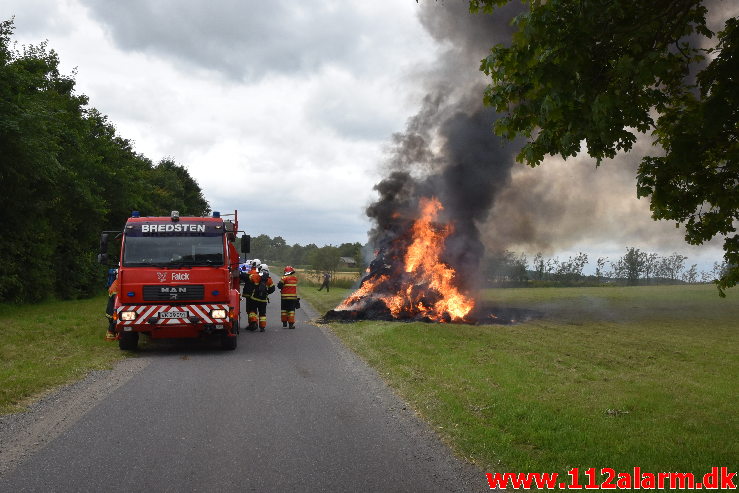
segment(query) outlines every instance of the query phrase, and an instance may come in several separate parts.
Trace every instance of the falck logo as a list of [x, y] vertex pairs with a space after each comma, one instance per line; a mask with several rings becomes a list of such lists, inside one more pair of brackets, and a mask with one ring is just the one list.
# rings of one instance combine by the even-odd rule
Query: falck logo
[[157, 272], [157, 277], [160, 283], [161, 282], [165, 282], [167, 279], [167, 272]]

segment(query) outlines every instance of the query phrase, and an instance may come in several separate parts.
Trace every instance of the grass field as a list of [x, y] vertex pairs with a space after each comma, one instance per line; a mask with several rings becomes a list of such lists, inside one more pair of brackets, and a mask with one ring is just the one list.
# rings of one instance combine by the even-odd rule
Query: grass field
[[[350, 288], [356, 284], [360, 277], [360, 273], [356, 271], [350, 271], [346, 272], [338, 271], [333, 274], [330, 284], [331, 288], [338, 289], [346, 289]], [[322, 277], [320, 272], [300, 270], [299, 268], [296, 272], [300, 279], [300, 286], [308, 288], [318, 288], [322, 283]]]
[[342, 301], [347, 294], [352, 292], [351, 290], [334, 288], [329, 292], [324, 291], [326, 290], [318, 291], [318, 287], [310, 286], [304, 286], [301, 284], [299, 288], [299, 296], [302, 298], [306, 298], [317, 311], [322, 314], [336, 307], [337, 304]]
[[53, 302], [25, 306], [0, 305], [0, 413], [17, 412], [32, 398], [56, 386], [77, 380], [85, 376], [88, 371], [95, 369], [109, 368], [113, 362], [126, 356], [118, 348], [118, 343], [104, 341], [107, 324], [104, 313], [108, 296], [104, 295], [92, 299], [75, 301]]
[[[379, 322], [332, 323], [333, 330], [377, 370], [421, 414], [460, 455], [474, 461], [487, 471], [536, 472], [566, 472], [569, 468], [609, 467], [625, 472], [638, 465], [646, 472], [678, 471], [705, 474], [713, 466], [727, 466], [735, 472], [739, 465], [739, 414], [736, 407], [739, 378], [739, 293], [730, 291], [727, 299], [719, 298], [714, 286], [691, 286], [513, 289], [487, 290], [483, 297], [495, 306], [536, 311], [536, 318], [514, 325], [469, 325]], [[322, 312], [334, 306], [348, 291], [326, 294], [310, 292], [302, 294]]]

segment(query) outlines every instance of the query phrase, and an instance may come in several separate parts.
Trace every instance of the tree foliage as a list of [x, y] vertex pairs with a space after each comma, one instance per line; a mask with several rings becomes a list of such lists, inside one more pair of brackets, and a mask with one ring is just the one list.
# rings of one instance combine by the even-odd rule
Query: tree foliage
[[631, 247], [627, 247], [627, 252], [614, 266], [614, 270], [617, 274], [618, 277], [623, 277], [627, 279], [629, 285], [636, 285], [642, 276], [646, 277], [646, 268], [648, 255], [637, 248]]
[[324, 247], [314, 250], [309, 257], [309, 262], [313, 269], [317, 271], [326, 272], [333, 274], [337, 271], [340, 263], [339, 248], [329, 245]]
[[[699, 272], [697, 263], [685, 269], [687, 257], [676, 252], [662, 257], [657, 253], [644, 251], [636, 247], [627, 247], [624, 255], [612, 261], [605, 257], [597, 257], [592, 275], [584, 275], [584, 269], [588, 262], [588, 255], [581, 252], [574, 256], [570, 256], [565, 262], [555, 258], [545, 259], [542, 253], [537, 253], [533, 260], [532, 270], [526, 272], [535, 281], [555, 282], [561, 285], [576, 285], [583, 282], [587, 284], [594, 282], [598, 284], [607, 279], [609, 283], [622, 283], [627, 285], [660, 284], [672, 284], [682, 282], [690, 283], [715, 281], [725, 274], [727, 264], [716, 262], [710, 271]], [[526, 258], [523, 254], [519, 257], [514, 253], [506, 251], [506, 259]], [[507, 265], [512, 266], [514, 262], [508, 261]], [[500, 280], [492, 277], [493, 282]]]
[[570, 257], [565, 261], [560, 262], [557, 258], [555, 261], [552, 277], [554, 280], [568, 282], [575, 281], [582, 278], [583, 270], [588, 261], [588, 255], [580, 251], [575, 257]]
[[[725, 259], [730, 267], [718, 282], [720, 294], [739, 281], [739, 235], [735, 234], [739, 213], [739, 91], [735, 90], [739, 71], [739, 29], [736, 17], [727, 20], [712, 49], [703, 47], [715, 34], [706, 26], [706, 0], [524, 0], [529, 7], [513, 21], [517, 29], [510, 45], [496, 45], [480, 67], [493, 80], [484, 93], [484, 102], [506, 115], [495, 124], [494, 132], [509, 139], [522, 135], [528, 138], [517, 159], [535, 167], [548, 155], [560, 155], [565, 159], [579, 154], [582, 144], [597, 162], [631, 149], [639, 133], [651, 132], [661, 151], [642, 159], [637, 176], [637, 195], [651, 198], [652, 218], [670, 220], [686, 225], [686, 242], [698, 245], [716, 236], [724, 238]], [[489, 12], [511, 0], [470, 0], [470, 10]]]
[[353, 257], [359, 266], [363, 265], [361, 253], [362, 247], [361, 243], [344, 243], [338, 246], [328, 245], [320, 247], [312, 243], [304, 246], [299, 244], [288, 245], [285, 239], [279, 236], [273, 238], [265, 234], [261, 234], [251, 239], [250, 258], [258, 258], [263, 262], [289, 264], [295, 266], [308, 266], [313, 270], [322, 272], [324, 271], [334, 273], [340, 268], [340, 257]]
[[49, 297], [74, 298], [93, 294], [103, 286], [104, 269], [96, 263], [99, 234], [103, 230], [119, 230], [132, 210], [139, 210], [144, 215], [161, 215], [178, 208], [182, 214], [203, 215], [210, 208], [197, 184], [184, 168], [167, 159], [154, 166], [150, 160], [134, 151], [131, 142], [116, 135], [115, 128], [104, 115], [89, 107], [87, 97], [76, 93], [74, 77], [59, 73], [59, 56], [44, 43], [15, 50], [11, 44], [13, 24], [11, 20], [0, 22], [0, 208], [4, 220], [0, 250], [0, 301], [31, 302]]

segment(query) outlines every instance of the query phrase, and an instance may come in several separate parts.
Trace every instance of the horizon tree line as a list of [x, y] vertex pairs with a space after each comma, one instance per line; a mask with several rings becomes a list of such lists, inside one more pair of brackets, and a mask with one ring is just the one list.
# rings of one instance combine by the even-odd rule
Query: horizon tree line
[[525, 253], [516, 253], [509, 251], [487, 255], [483, 261], [483, 271], [487, 280], [493, 283], [540, 281], [549, 281], [561, 283], [574, 283], [589, 280], [596, 283], [618, 281], [631, 285], [647, 283], [664, 283], [668, 282], [703, 283], [714, 282], [722, 277], [729, 267], [726, 262], [715, 262], [710, 270], [699, 271], [696, 263], [686, 268], [687, 257], [677, 252], [662, 256], [657, 253], [644, 251], [636, 247], [627, 247], [624, 255], [612, 260], [607, 257], [598, 257], [595, 261], [595, 273], [587, 276], [583, 272], [589, 261], [588, 254], [581, 252], [562, 261], [558, 257], [546, 258], [540, 252], [535, 255], [530, 265]]
[[357, 267], [361, 268], [365, 265], [362, 253], [363, 246], [360, 242], [346, 243], [336, 246], [328, 244], [320, 247], [313, 243], [307, 245], [295, 244], [289, 245], [283, 237], [279, 236], [271, 237], [265, 233], [251, 238], [251, 251], [248, 255], [250, 259], [257, 258], [264, 262], [278, 262], [295, 266], [310, 267], [311, 270], [334, 273], [341, 267], [341, 257], [348, 257], [353, 259]]

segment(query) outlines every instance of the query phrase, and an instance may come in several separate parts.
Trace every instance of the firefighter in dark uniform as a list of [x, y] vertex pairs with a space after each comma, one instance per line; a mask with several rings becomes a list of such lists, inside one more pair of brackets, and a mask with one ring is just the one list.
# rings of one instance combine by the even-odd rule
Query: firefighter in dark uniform
[[[258, 273], [249, 274], [249, 286], [251, 303], [248, 303], [249, 330], [255, 330], [257, 326], [257, 319], [260, 332], [264, 332], [267, 324], [266, 310], [268, 301], [268, 295], [274, 292], [275, 286], [269, 274], [268, 266], [262, 263]], [[247, 288], [245, 285], [245, 292]]]
[[254, 331], [257, 327], [257, 306], [251, 296], [254, 288], [254, 285], [251, 280], [252, 275], [258, 275], [258, 269], [261, 265], [260, 259], [254, 259], [248, 267], [248, 272], [240, 272], [240, 278], [244, 285], [243, 287], [242, 294], [245, 300], [245, 310], [248, 315], [249, 324], [248, 325], [247, 330]]
[[283, 328], [287, 328], [289, 322], [289, 329], [295, 329], [295, 313], [298, 302], [297, 292], [298, 278], [296, 277], [294, 268], [290, 266], [286, 266], [284, 270], [284, 274], [277, 286], [281, 292], [281, 319]]

